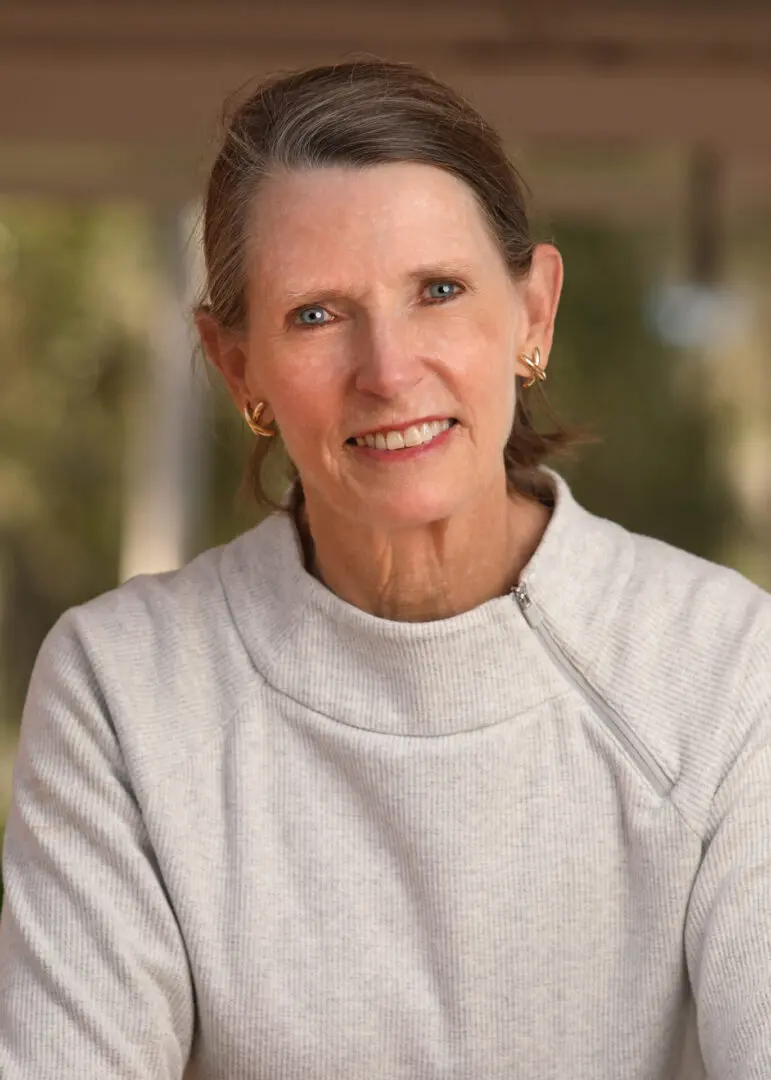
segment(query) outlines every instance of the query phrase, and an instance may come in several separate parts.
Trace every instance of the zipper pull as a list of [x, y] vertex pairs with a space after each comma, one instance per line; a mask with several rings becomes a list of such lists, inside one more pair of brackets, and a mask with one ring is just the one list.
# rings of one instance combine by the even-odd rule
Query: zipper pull
[[515, 599], [525, 619], [531, 627], [536, 628], [542, 623], [542, 617], [540, 613], [533, 603], [532, 599], [528, 591], [526, 583], [523, 582], [512, 587], [511, 592]]

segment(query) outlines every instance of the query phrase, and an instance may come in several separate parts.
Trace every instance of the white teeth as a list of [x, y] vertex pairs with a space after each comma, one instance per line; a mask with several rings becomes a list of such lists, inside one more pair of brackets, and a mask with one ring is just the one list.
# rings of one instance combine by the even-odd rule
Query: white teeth
[[405, 445], [404, 435], [398, 431], [389, 431], [386, 435], [386, 445], [389, 450], [403, 449]]
[[412, 425], [401, 431], [395, 430], [362, 436], [355, 439], [356, 445], [385, 450], [394, 451], [417, 446], [427, 443], [437, 436], [450, 428], [452, 422], [448, 419], [426, 422], [416, 425]]
[[404, 445], [407, 447], [411, 447], [421, 445], [423, 438], [422, 430], [415, 426], [409, 426], [404, 433]]

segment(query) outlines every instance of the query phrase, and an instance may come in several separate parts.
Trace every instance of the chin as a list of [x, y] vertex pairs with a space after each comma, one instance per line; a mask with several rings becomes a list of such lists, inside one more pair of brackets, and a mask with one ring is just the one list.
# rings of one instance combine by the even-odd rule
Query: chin
[[450, 518], [459, 512], [467, 501], [459, 498], [457, 490], [447, 488], [441, 489], [435, 485], [424, 488], [416, 483], [402, 491], [382, 492], [373, 491], [360, 500], [356, 517], [369, 526], [386, 530], [419, 527]]

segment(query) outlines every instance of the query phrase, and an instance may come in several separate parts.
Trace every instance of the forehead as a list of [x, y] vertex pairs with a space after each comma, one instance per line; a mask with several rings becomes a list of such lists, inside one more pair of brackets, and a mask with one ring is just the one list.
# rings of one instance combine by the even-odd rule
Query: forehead
[[360, 274], [409, 272], [409, 264], [447, 263], [455, 260], [465, 265], [483, 264], [499, 254], [474, 193], [463, 181], [441, 169], [419, 164], [391, 163], [362, 168], [334, 167], [273, 175], [263, 182], [252, 207], [249, 250], [250, 275], [259, 279], [262, 287], [303, 287], [310, 277], [335, 272], [355, 277]]

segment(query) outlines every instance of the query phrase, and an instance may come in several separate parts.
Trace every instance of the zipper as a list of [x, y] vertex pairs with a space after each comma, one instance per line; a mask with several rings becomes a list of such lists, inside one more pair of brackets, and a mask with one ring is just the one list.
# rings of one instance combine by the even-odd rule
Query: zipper
[[660, 797], [668, 797], [673, 783], [668, 776], [645, 746], [617, 712], [601, 697], [581, 672], [565, 654], [546, 627], [542, 613], [533, 602], [525, 582], [511, 588], [511, 594], [516, 601], [523, 616], [554, 663], [567, 679], [578, 691], [595, 716], [599, 720], [654, 790]]

